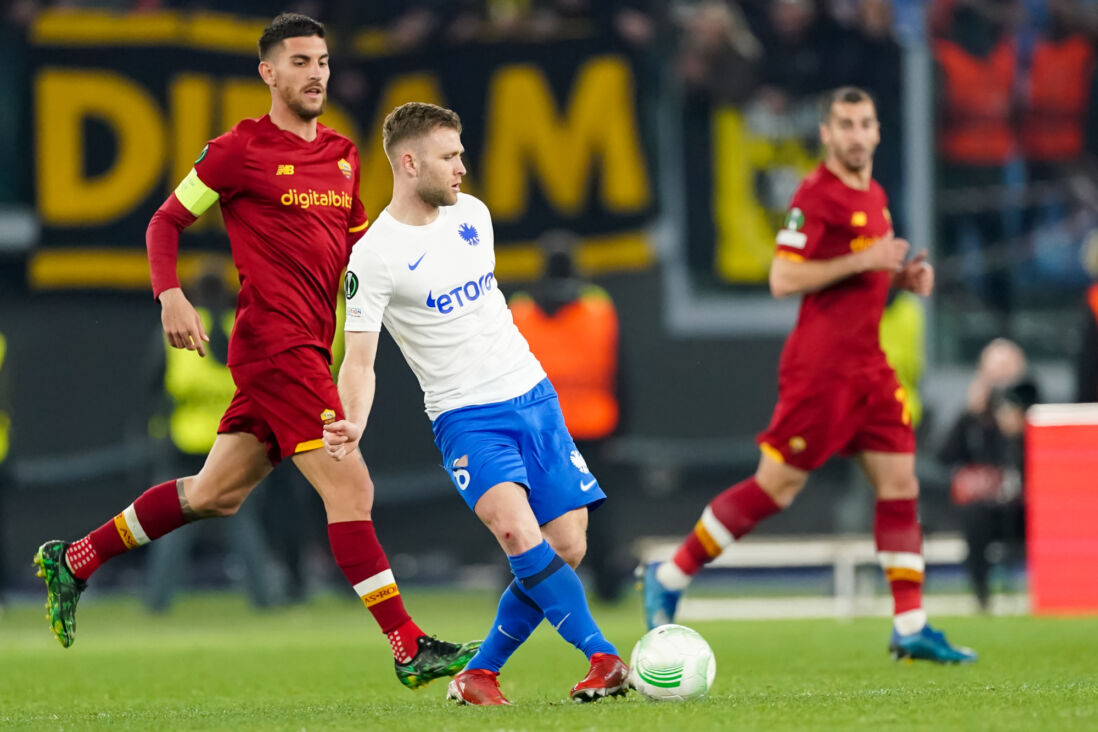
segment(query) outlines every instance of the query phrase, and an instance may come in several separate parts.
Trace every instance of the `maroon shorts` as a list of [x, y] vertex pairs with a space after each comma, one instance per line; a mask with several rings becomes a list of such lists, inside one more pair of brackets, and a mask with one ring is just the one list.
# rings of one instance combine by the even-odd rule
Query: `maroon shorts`
[[232, 400], [219, 425], [218, 433], [244, 432], [252, 434], [267, 447], [268, 455], [273, 465], [296, 453], [321, 448], [324, 422], [343, 419], [341, 403], [324, 353], [314, 346], [299, 346], [256, 361], [230, 367], [237, 389]]
[[802, 470], [813, 471], [836, 453], [850, 455], [865, 451], [914, 453], [915, 443], [905, 392], [890, 368], [878, 372], [833, 378], [816, 376], [798, 380], [786, 379], [780, 385], [778, 402], [769, 427], [756, 439], [765, 455]]

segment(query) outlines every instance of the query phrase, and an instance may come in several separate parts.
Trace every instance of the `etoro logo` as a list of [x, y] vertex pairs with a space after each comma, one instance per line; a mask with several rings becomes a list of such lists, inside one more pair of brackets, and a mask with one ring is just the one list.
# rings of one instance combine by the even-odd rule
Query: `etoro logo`
[[471, 280], [442, 293], [436, 297], [433, 294], [433, 290], [429, 291], [425, 304], [428, 308], [433, 309], [444, 315], [453, 312], [455, 308], [460, 309], [477, 300], [495, 287], [494, 273], [490, 271], [476, 280]]

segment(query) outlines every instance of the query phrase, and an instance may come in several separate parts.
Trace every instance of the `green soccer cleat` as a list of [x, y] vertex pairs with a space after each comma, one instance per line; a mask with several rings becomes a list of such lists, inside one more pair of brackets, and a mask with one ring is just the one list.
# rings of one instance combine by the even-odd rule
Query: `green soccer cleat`
[[417, 689], [435, 679], [445, 676], [452, 676], [461, 671], [476, 653], [482, 641], [472, 641], [459, 645], [421, 635], [417, 640], [418, 650], [415, 656], [406, 663], [395, 662], [395, 671], [400, 682], [410, 689]]
[[86, 582], [72, 575], [64, 561], [65, 553], [69, 545], [61, 540], [51, 540], [40, 546], [33, 560], [34, 564], [38, 566], [37, 576], [44, 578], [47, 589], [47, 618], [50, 622], [50, 628], [64, 648], [70, 647], [74, 642], [76, 630], [75, 615], [76, 607], [80, 596], [87, 586]]

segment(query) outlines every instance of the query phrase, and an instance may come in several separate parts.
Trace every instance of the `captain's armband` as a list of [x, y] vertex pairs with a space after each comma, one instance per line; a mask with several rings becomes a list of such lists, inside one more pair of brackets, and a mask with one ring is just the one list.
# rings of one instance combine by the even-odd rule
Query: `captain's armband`
[[181, 204], [195, 217], [199, 217], [220, 198], [218, 192], [206, 186], [198, 176], [196, 171], [193, 167], [188, 175], [184, 178], [176, 188], [174, 194]]

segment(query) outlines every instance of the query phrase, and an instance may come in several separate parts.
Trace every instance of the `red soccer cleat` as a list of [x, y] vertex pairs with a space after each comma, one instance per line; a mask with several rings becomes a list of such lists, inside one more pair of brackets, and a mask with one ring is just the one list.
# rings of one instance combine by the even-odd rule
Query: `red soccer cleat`
[[605, 653], [594, 653], [591, 658], [591, 667], [585, 678], [578, 683], [571, 691], [570, 696], [575, 702], [590, 702], [606, 696], [620, 696], [625, 694], [627, 689], [626, 682], [629, 671], [628, 667], [618, 656]]
[[447, 691], [447, 699], [456, 701], [461, 704], [468, 704], [481, 706], [504, 705], [512, 704], [502, 695], [499, 685], [497, 674], [485, 669], [469, 669], [459, 673], [450, 681]]

